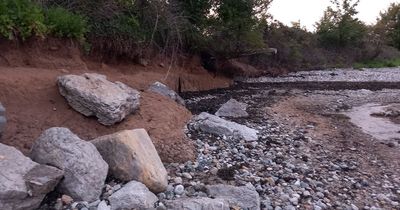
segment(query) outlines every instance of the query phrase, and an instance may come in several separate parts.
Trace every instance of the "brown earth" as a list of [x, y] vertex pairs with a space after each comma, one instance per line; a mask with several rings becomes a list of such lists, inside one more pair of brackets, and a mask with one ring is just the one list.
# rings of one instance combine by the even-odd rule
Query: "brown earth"
[[[221, 77], [215, 77], [206, 71], [195, 61], [191, 60], [181, 67], [173, 68], [159, 66], [160, 61], [146, 67], [135, 65], [131, 63], [109, 65], [88, 59], [82, 60], [79, 49], [72, 43], [51, 40], [40, 44], [34, 43], [18, 46], [14, 43], [0, 43], [2, 50], [0, 54], [0, 100], [7, 110], [8, 123], [1, 142], [16, 147], [27, 154], [35, 140], [45, 129], [52, 127], [67, 127], [83, 139], [88, 140], [104, 135], [127, 129], [145, 128], [151, 136], [163, 162], [183, 162], [195, 158], [193, 145], [187, 138], [182, 130], [191, 117], [191, 113], [184, 107], [165, 97], [145, 91], [152, 82], [161, 81], [175, 89], [178, 87], [178, 78], [180, 78], [182, 90], [202, 90], [230, 86], [231, 80]], [[66, 74], [80, 74], [88, 72], [95, 72], [106, 75], [112, 81], [120, 81], [141, 91], [142, 98], [139, 111], [119, 124], [109, 127], [101, 125], [93, 118], [87, 118], [70, 108], [63, 97], [59, 94], [56, 82], [58, 76]]]

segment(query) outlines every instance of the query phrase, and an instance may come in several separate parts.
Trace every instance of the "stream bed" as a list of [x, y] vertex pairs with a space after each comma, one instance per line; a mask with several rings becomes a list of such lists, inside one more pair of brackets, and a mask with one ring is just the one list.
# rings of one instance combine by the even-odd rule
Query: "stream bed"
[[385, 141], [389, 140], [398, 139], [400, 140], [400, 124], [397, 124], [388, 118], [383, 116], [374, 116], [379, 113], [383, 113], [392, 105], [383, 105], [372, 103], [368, 103], [370, 104], [365, 104], [361, 106], [355, 107], [348, 111], [343, 113], [347, 116], [350, 117], [350, 121], [354, 124], [358, 126], [366, 133], [370, 135], [379, 140]]

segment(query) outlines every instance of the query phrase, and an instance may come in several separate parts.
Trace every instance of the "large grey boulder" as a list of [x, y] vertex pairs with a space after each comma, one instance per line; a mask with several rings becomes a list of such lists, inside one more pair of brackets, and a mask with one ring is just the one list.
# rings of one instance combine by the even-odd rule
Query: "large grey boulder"
[[160, 82], [155, 82], [150, 86], [149, 91], [157, 93], [166, 97], [168, 97], [175, 101], [179, 104], [185, 106], [185, 102], [183, 98], [182, 98], [174, 91], [164, 84]]
[[111, 135], [103, 136], [91, 141], [96, 147], [104, 159], [109, 164], [110, 175], [122, 181], [130, 181], [135, 180], [143, 183], [152, 191], [158, 193], [166, 190], [168, 183], [168, 174], [148, 134], [145, 129], [137, 129], [133, 130], [125, 130]]
[[167, 200], [165, 201], [165, 205], [168, 210], [228, 210], [230, 209], [229, 204], [226, 200], [222, 199], [214, 199], [202, 197], [200, 198], [179, 198], [175, 200]]
[[131, 181], [119, 190], [114, 193], [109, 197], [110, 204], [112, 210], [129, 209], [139, 209], [137, 210], [153, 209], [155, 204], [158, 200], [157, 196], [150, 192], [148, 188], [143, 184], [139, 182], [135, 181]]
[[138, 109], [140, 94], [137, 90], [135, 90], [120, 82], [111, 82], [106, 79], [106, 76], [94, 73], [88, 73], [81, 75], [66, 75], [58, 77], [58, 84], [61, 95], [65, 97], [69, 104], [72, 108], [86, 116], [96, 116], [101, 124], [108, 125], [112, 125], [123, 120], [128, 115]]
[[29, 210], [38, 208], [47, 193], [51, 192], [63, 176], [63, 172], [53, 167], [38, 164], [34, 162], [29, 158], [25, 156], [19, 151], [12, 147], [1, 144], [0, 145], [0, 209], [5, 210]]
[[237, 123], [220, 118], [220, 117], [203, 112], [192, 119], [192, 123], [193, 127], [197, 130], [201, 130], [201, 131], [217, 135], [233, 136], [233, 137], [247, 141], [254, 141], [258, 140], [258, 132], [254, 129], [248, 127]]
[[31, 151], [31, 158], [35, 161], [39, 163], [55, 166], [65, 172], [64, 178], [59, 185], [59, 191], [70, 196], [77, 201], [94, 201], [99, 198], [107, 176], [108, 166], [99, 153], [94, 145], [81, 139], [66, 128], [50, 128], [42, 133], [41, 135], [34, 144]]
[[243, 117], [248, 117], [249, 115], [246, 110], [247, 109], [247, 105], [244, 103], [242, 103], [234, 99], [230, 99], [230, 100], [221, 106], [219, 110], [215, 113], [216, 116], [223, 117], [230, 117], [234, 118]]
[[6, 120], [5, 111], [6, 111], [2, 104], [0, 102], [0, 140], [5, 129], [6, 124]]
[[241, 209], [256, 210], [260, 210], [260, 199], [259, 195], [254, 187], [255, 186], [250, 185], [238, 187], [234, 186], [220, 184], [218, 185], [214, 185], [206, 186], [208, 195], [212, 197], [226, 200], [229, 203], [230, 207], [240, 207]]

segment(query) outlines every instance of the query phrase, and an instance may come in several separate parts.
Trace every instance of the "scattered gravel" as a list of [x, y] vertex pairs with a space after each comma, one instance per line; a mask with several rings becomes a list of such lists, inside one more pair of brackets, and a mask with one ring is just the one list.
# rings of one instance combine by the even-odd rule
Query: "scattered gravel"
[[395, 68], [364, 69], [359, 70], [355, 69], [335, 69], [331, 70], [311, 71], [303, 71], [291, 73], [287, 75], [278, 77], [265, 77], [245, 79], [238, 79], [239, 81], [243, 81], [251, 83], [272, 83], [295, 82], [400, 82], [400, 66]]

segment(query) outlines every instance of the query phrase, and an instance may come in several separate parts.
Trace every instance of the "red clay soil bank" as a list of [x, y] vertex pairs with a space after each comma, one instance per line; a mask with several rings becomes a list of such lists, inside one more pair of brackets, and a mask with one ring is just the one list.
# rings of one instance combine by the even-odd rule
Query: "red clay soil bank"
[[[60, 73], [54, 70], [34, 69], [0, 69], [0, 99], [7, 110], [8, 123], [2, 142], [8, 145], [14, 146], [26, 153], [29, 151], [33, 143], [40, 133], [46, 129], [52, 127], [67, 127], [83, 139], [89, 140], [99, 136], [108, 134], [127, 129], [144, 128], [148, 131], [163, 161], [168, 162], [178, 161], [179, 162], [189, 160], [194, 158], [193, 145], [190, 141], [186, 139], [182, 130], [187, 122], [191, 117], [191, 113], [185, 108], [176, 104], [175, 102], [169, 99], [150, 92], [143, 92], [141, 102], [140, 110], [135, 114], [130, 116], [120, 124], [111, 127], [107, 127], [100, 124], [93, 118], [87, 118], [70, 108], [63, 97], [59, 95], [55, 80]], [[132, 85], [128, 81], [127, 85]]]
[[[191, 117], [191, 113], [184, 107], [180, 106], [170, 99], [145, 91], [149, 85], [156, 81], [160, 81], [177, 90], [179, 79], [183, 91], [193, 91], [224, 87], [231, 85], [231, 80], [221, 77], [216, 77], [202, 68], [197, 60], [188, 60], [183, 66], [176, 68], [169, 68], [167, 63], [160, 65], [161, 61], [155, 61], [150, 65], [146, 67], [130, 64], [120, 64], [108, 65], [100, 62], [92, 61], [88, 58], [84, 61], [81, 56], [80, 51], [74, 43], [66, 41], [49, 39], [49, 40], [30, 41], [21, 45], [0, 40], [0, 98], [0, 102], [6, 107], [8, 123], [1, 142], [19, 148], [22, 152], [27, 153], [38, 136], [46, 129], [53, 127], [67, 127], [83, 139], [90, 140], [102, 135], [110, 134], [125, 129], [145, 128], [151, 136], [163, 162], [183, 162], [195, 158], [194, 145], [184, 135], [183, 128]], [[63, 97], [59, 94], [56, 82], [57, 77], [64, 74], [80, 74], [89, 72], [95, 72], [106, 75], [109, 80], [123, 82], [132, 87], [142, 91], [141, 105], [139, 111], [119, 124], [111, 127], [105, 127], [92, 118], [87, 118], [71, 109]]]

